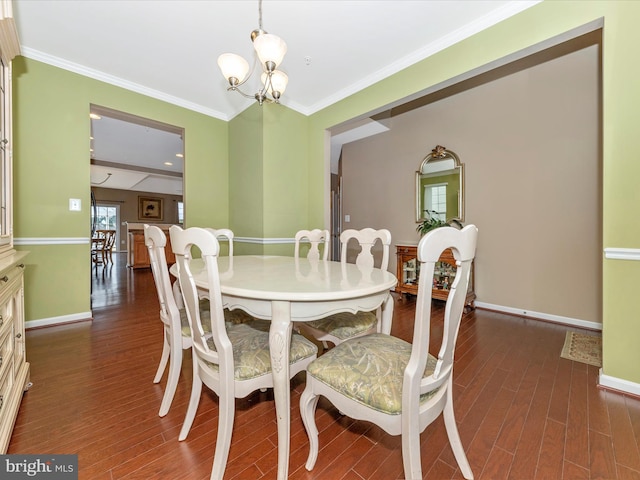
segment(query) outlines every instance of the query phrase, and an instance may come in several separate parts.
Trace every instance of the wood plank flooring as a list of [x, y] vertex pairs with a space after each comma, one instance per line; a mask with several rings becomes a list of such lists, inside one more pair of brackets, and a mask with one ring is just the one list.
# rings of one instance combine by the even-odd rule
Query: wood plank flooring
[[[79, 454], [79, 478], [89, 480], [137, 479], [200, 480], [209, 479], [217, 427], [218, 399], [205, 388], [194, 425], [186, 442], [176, 441], [188, 400], [191, 375], [190, 352], [184, 354], [183, 372], [172, 408], [164, 419], [157, 415], [167, 375], [158, 386], [152, 383], [161, 352], [162, 333], [151, 270], [130, 271], [124, 267], [125, 256], [117, 253], [115, 265], [93, 269], [93, 321], [27, 331], [27, 353], [33, 386], [24, 396], [8, 453]], [[463, 318], [456, 350], [454, 402], [461, 437], [476, 479], [640, 479], [640, 399], [596, 388], [598, 368], [560, 358], [567, 327], [477, 309]], [[304, 469], [309, 446], [297, 407], [304, 384], [303, 372], [292, 381], [290, 479], [394, 480], [403, 478], [400, 438], [387, 435], [377, 427], [341, 416], [331, 405], [321, 399], [317, 413], [321, 450], [313, 472]], [[277, 436], [272, 393], [256, 393], [236, 402], [236, 420], [225, 479], [274, 479], [276, 475]], [[443, 421], [439, 419], [422, 434], [422, 460], [424, 479], [462, 479], [447, 442]], [[410, 340], [412, 334], [414, 302], [396, 300], [392, 334]], [[442, 333], [441, 310], [433, 318], [432, 337]]]

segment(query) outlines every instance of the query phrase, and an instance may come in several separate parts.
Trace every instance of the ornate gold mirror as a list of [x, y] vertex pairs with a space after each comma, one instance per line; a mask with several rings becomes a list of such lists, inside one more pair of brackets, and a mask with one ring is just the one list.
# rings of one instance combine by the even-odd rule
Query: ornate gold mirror
[[456, 154], [442, 146], [438, 145], [424, 158], [416, 175], [416, 222], [420, 222], [428, 218], [437, 218], [448, 222], [453, 219], [464, 222], [464, 195], [463, 166]]

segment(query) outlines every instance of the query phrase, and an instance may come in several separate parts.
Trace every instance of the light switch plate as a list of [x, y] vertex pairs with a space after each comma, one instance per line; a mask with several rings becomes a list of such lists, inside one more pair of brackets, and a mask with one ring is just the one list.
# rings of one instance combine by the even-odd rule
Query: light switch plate
[[69, 210], [72, 211], [81, 211], [81, 200], [79, 199], [69, 199]]

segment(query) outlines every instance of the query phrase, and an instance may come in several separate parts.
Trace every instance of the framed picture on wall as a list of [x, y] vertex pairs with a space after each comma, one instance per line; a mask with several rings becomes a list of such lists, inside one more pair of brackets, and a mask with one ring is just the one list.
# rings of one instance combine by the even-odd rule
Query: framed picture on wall
[[158, 197], [147, 197], [139, 196], [139, 220], [163, 220], [163, 199]]

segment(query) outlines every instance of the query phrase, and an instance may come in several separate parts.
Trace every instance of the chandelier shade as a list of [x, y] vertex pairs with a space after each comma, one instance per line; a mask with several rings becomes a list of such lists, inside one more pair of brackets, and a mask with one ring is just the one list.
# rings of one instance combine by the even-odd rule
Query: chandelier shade
[[286, 53], [287, 49], [286, 43], [279, 37], [272, 34], [265, 33], [256, 37], [254, 41], [254, 47], [261, 62], [267, 71], [276, 69], [282, 62]]
[[262, 73], [261, 78], [262, 83], [267, 90], [269, 94], [271, 94], [273, 98], [279, 98], [284, 92], [286, 88], [288, 81], [288, 76], [284, 72], [277, 70], [272, 72], [269, 80], [269, 73]]
[[[288, 78], [286, 74], [277, 68], [282, 62], [287, 51], [287, 45], [279, 36], [268, 33], [262, 29], [262, 0], [259, 0], [259, 27], [251, 32], [251, 38], [254, 48], [254, 63], [250, 70], [249, 63], [242, 57], [232, 53], [225, 53], [219, 56], [217, 62], [222, 74], [228, 83], [227, 91], [235, 91], [247, 98], [254, 98], [261, 106], [265, 101], [278, 103], [287, 86]], [[261, 79], [261, 88], [253, 95], [246, 94], [240, 88], [251, 76], [258, 62], [260, 63], [262, 72]]]
[[218, 57], [218, 65], [221, 70], [223, 75], [231, 85], [237, 85], [242, 83], [246, 78], [249, 71], [249, 63], [242, 57], [232, 53], [224, 53]]

